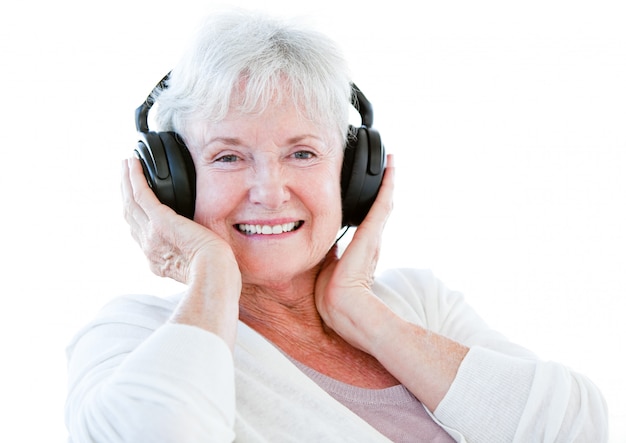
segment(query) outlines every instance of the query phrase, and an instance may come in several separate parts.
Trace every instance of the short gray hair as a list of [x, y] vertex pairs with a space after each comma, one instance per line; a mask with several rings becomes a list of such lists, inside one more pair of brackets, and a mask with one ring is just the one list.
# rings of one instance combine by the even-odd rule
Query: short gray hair
[[331, 134], [336, 134], [345, 142], [347, 132], [352, 95], [349, 71], [343, 55], [333, 41], [319, 32], [288, 22], [256, 13], [237, 11], [210, 16], [203, 23], [189, 49], [171, 73], [166, 88], [156, 92], [156, 121], [161, 130], [178, 132], [184, 139], [190, 124], [199, 120], [219, 123], [232, 109], [244, 113], [262, 112], [273, 100], [292, 100], [304, 116], [319, 124], [328, 126]]

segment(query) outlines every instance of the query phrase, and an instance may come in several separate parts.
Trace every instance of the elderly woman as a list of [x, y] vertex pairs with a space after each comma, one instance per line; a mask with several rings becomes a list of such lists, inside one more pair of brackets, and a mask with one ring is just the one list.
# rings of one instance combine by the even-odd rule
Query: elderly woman
[[153, 272], [186, 284], [184, 293], [168, 298], [129, 296], [113, 300], [76, 337], [68, 349], [70, 382], [66, 413], [71, 442], [105, 442], [381, 442], [385, 441], [470, 442], [602, 441], [606, 439], [606, 409], [602, 396], [590, 381], [559, 364], [544, 362], [487, 327], [459, 294], [449, 291], [427, 271], [395, 270], [373, 277], [383, 226], [392, 205], [394, 162], [390, 156], [374, 203], [341, 256], [334, 245], [345, 221], [342, 182], [345, 147], [355, 135], [347, 122], [354, 90], [343, 60], [333, 44], [323, 36], [264, 17], [237, 14], [212, 18], [203, 26], [192, 48], [148, 102], [156, 101], [156, 120], [190, 160], [192, 214], [182, 216], [159, 200], [146, 181], [146, 157], [129, 159], [122, 170], [125, 214], [133, 236], [145, 252]]

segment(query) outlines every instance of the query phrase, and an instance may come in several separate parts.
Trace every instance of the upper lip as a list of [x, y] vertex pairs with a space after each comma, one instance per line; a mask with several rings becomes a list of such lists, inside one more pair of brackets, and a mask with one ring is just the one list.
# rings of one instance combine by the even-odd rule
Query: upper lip
[[303, 219], [295, 218], [287, 218], [281, 217], [281, 218], [261, 220], [263, 219], [255, 219], [239, 221], [234, 226], [246, 224], [253, 225], [259, 225], [263, 226], [266, 225], [270, 226], [281, 225], [288, 223], [294, 223], [301, 222]]

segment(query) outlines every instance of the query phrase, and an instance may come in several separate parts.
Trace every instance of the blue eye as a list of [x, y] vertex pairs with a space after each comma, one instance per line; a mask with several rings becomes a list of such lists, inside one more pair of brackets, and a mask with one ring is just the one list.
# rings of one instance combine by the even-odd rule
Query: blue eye
[[295, 159], [301, 159], [306, 160], [314, 158], [315, 155], [312, 152], [308, 151], [298, 151], [293, 154]]
[[235, 155], [231, 154], [230, 154], [217, 158], [217, 160], [215, 161], [220, 162], [227, 163], [234, 162], [238, 161], [239, 158]]

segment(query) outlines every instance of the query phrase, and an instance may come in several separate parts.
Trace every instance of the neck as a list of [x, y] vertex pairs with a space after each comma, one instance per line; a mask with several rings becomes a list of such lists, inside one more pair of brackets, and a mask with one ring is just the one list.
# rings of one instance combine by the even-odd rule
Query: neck
[[316, 274], [296, 278], [286, 283], [263, 285], [244, 284], [241, 293], [239, 313], [240, 320], [280, 347], [284, 347], [289, 344], [294, 345], [303, 341], [319, 339], [320, 336], [327, 333], [327, 329], [322, 320], [316, 308], [314, 294]]
[[399, 382], [372, 356], [350, 345], [324, 323], [316, 308], [314, 294], [316, 274], [309, 279], [296, 280], [286, 284], [263, 286], [244, 284], [241, 295], [239, 312], [240, 320], [255, 330], [292, 358], [334, 379], [365, 388], [378, 389], [395, 385]]

